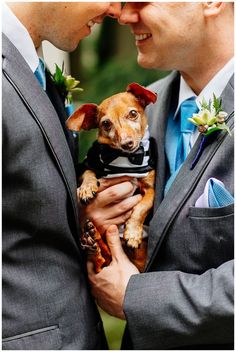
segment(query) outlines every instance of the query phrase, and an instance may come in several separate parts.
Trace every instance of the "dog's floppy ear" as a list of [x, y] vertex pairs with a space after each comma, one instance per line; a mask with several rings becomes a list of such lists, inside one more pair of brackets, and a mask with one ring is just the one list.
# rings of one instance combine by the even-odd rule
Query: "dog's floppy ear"
[[98, 126], [97, 118], [98, 116], [98, 106], [95, 104], [85, 104], [81, 106], [67, 119], [66, 124], [67, 128], [73, 131], [80, 131], [81, 129], [88, 130], [99, 127]]
[[132, 83], [127, 86], [126, 91], [132, 93], [139, 101], [141, 105], [145, 108], [147, 105], [151, 103], [155, 103], [157, 99], [157, 94], [136, 83]]

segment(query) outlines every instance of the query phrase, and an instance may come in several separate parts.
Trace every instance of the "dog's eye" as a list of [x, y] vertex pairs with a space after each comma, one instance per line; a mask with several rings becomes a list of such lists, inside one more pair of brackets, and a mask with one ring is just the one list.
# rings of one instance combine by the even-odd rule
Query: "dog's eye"
[[133, 120], [137, 119], [138, 115], [138, 112], [135, 110], [130, 110], [129, 115], [128, 117]]
[[112, 122], [108, 119], [101, 122], [103, 123], [101, 124], [103, 129], [106, 131], [110, 131], [112, 127]]

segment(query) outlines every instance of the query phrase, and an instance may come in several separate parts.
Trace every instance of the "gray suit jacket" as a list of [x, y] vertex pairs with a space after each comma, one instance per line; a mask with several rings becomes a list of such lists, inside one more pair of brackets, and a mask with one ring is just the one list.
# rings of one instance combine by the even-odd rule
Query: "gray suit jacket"
[[[3, 288], [2, 304], [3, 312], [2, 326], [3, 330], [3, 349], [31, 350], [88, 349], [106, 349], [103, 327], [98, 311], [89, 291], [84, 262], [78, 245], [78, 215], [76, 197], [76, 176], [71, 154], [57, 113], [47, 94], [43, 91], [34, 75], [20, 54], [7, 38], [3, 35], [2, 61], [3, 67], [2, 83], [3, 135], [3, 163], [2, 167], [3, 191], [3, 266], [2, 270]], [[61, 109], [64, 115], [62, 104]]]
[[[123, 341], [123, 348], [128, 349], [220, 349], [233, 348], [233, 257], [234, 251], [233, 232], [233, 205], [220, 208], [198, 208], [194, 207], [195, 202], [203, 192], [207, 180], [212, 176], [222, 181], [233, 196], [234, 176], [233, 164], [234, 159], [233, 137], [221, 132], [205, 149], [196, 166], [190, 171], [190, 167], [198, 149], [201, 135], [198, 139], [164, 199], [163, 194], [164, 187], [167, 176], [167, 165], [165, 156], [164, 145], [166, 122], [170, 108], [178, 100], [179, 82], [179, 74], [175, 72], [161, 81], [149, 87], [159, 94], [157, 103], [148, 109], [149, 123], [151, 135], [156, 139], [158, 152], [156, 187], [156, 195], [153, 218], [150, 223], [149, 236], [148, 261], [145, 273], [131, 277], [127, 288], [124, 305], [124, 309], [127, 319], [127, 327]], [[233, 116], [234, 91], [232, 78], [228, 83], [222, 95], [224, 110], [231, 114], [227, 123], [230, 129], [233, 130]]]

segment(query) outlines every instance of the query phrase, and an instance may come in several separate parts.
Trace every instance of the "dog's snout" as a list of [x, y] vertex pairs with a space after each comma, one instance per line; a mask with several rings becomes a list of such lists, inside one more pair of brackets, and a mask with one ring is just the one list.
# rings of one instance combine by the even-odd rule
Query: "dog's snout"
[[122, 149], [127, 150], [132, 150], [134, 146], [134, 142], [131, 140], [127, 141], [126, 142], [121, 144]]

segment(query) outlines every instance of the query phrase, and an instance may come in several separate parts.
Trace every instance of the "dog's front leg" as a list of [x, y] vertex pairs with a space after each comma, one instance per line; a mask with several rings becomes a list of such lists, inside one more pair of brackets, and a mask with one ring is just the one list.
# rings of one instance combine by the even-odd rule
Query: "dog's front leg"
[[141, 185], [141, 192], [143, 196], [142, 200], [135, 206], [131, 215], [126, 224], [124, 233], [124, 237], [129, 247], [138, 248], [142, 241], [143, 224], [146, 217], [150, 209], [152, 208], [154, 200], [154, 186], [155, 172], [156, 171], [152, 170], [147, 177], [143, 178], [139, 181]]
[[96, 273], [100, 272], [102, 270], [103, 266], [107, 266], [110, 264], [111, 260], [111, 255], [110, 251], [108, 247], [101, 236], [99, 232], [94, 225], [89, 219], [87, 219], [83, 227], [80, 241], [82, 249], [86, 250], [87, 254], [89, 260], [93, 262], [94, 266], [94, 269]]
[[82, 204], [88, 204], [96, 195], [98, 190], [99, 184], [99, 183], [96, 176], [94, 172], [90, 170], [86, 170], [82, 176], [82, 182], [79, 188], [79, 198]]

